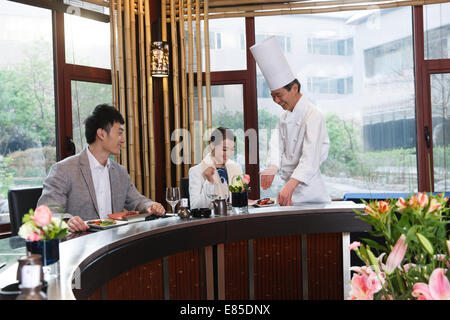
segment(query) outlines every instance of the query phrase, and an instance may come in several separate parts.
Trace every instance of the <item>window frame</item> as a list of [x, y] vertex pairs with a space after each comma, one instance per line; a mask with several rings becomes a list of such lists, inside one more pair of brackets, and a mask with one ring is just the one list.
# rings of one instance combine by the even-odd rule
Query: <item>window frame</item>
[[55, 84], [56, 126], [57, 135], [56, 139], [57, 143], [57, 161], [61, 160], [72, 155], [70, 141], [73, 140], [72, 125], [72, 99], [71, 80], [107, 84], [112, 84], [111, 69], [106, 69], [66, 63], [65, 54], [64, 14], [65, 13], [52, 10], [54, 60]]

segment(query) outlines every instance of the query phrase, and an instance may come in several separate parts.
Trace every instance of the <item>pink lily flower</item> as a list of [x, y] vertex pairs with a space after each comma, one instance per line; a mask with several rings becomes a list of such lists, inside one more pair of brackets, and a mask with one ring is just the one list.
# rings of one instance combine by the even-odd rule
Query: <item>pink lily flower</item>
[[427, 206], [429, 201], [428, 197], [426, 193], [420, 193], [420, 191], [417, 195], [417, 196], [419, 203], [420, 207], [424, 208], [425, 207]]
[[404, 198], [400, 197], [396, 203], [396, 205], [400, 211], [406, 209], [408, 206]]
[[350, 300], [373, 300], [373, 293], [371, 289], [369, 287], [368, 277], [367, 276], [359, 275], [355, 274], [357, 275], [354, 275], [351, 281], [351, 285]]
[[356, 250], [359, 246], [360, 248], [360, 245], [361, 243], [357, 241], [352, 242], [349, 246], [349, 250], [351, 251], [352, 250]]
[[450, 300], [450, 282], [446, 275], [446, 269], [436, 268], [432, 273], [430, 277], [429, 284], [421, 283], [416, 283], [413, 287], [412, 295], [420, 300]]
[[431, 198], [430, 205], [427, 212], [429, 213], [439, 209], [442, 207], [441, 203], [439, 203], [434, 197], [432, 200]]
[[376, 211], [374, 207], [374, 204], [368, 204], [365, 208], [365, 213], [368, 214], [376, 214]]
[[400, 264], [404, 257], [407, 249], [407, 244], [405, 244], [406, 240], [406, 235], [402, 234], [397, 241], [392, 251], [389, 255], [387, 259], [385, 271], [387, 274], [391, 274]]
[[388, 212], [390, 208], [390, 207], [388, 203], [389, 202], [383, 201], [378, 201], [378, 207], [380, 212], [383, 213]]
[[374, 271], [369, 267], [352, 267], [351, 269], [359, 273], [353, 276], [351, 283], [350, 300], [373, 300], [373, 295], [382, 289], [382, 282]]

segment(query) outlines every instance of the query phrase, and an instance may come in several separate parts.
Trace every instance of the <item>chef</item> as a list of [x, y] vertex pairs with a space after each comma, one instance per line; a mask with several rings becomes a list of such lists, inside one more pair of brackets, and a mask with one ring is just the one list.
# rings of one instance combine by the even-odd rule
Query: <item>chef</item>
[[320, 172], [320, 165], [327, 159], [329, 147], [329, 140], [324, 118], [320, 112], [300, 91], [301, 85], [292, 72], [280, 46], [275, 37], [271, 37], [254, 45], [250, 49], [270, 89], [273, 101], [278, 104], [285, 110], [278, 122], [270, 140], [267, 163], [268, 167], [260, 172], [261, 178], [261, 186], [265, 190], [270, 187], [276, 174], [281, 170], [281, 178], [286, 182], [278, 194], [277, 201], [281, 206], [288, 206], [299, 203], [321, 203], [330, 201], [325, 185]]

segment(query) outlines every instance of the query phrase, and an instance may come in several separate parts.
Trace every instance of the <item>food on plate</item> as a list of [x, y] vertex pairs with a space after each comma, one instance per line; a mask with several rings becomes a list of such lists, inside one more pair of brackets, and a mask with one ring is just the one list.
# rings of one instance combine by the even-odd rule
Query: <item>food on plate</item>
[[101, 219], [97, 220], [89, 221], [89, 224], [101, 226], [109, 226], [114, 225], [117, 223], [113, 220], [107, 219]]
[[275, 201], [270, 198], [265, 198], [257, 200], [257, 205], [270, 205], [275, 203]]

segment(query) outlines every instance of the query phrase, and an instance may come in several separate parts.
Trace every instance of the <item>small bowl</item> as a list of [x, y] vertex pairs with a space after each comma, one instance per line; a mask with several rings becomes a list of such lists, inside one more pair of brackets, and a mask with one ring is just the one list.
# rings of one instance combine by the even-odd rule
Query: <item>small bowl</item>
[[211, 213], [211, 209], [209, 208], [194, 208], [196, 209], [192, 209], [191, 212], [192, 216], [196, 218], [206, 218], [210, 217]]
[[212, 210], [209, 208], [202, 208], [200, 209], [202, 217], [207, 218], [211, 216]]

